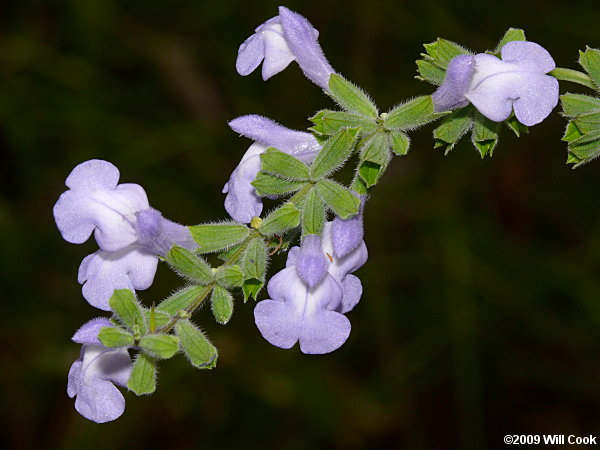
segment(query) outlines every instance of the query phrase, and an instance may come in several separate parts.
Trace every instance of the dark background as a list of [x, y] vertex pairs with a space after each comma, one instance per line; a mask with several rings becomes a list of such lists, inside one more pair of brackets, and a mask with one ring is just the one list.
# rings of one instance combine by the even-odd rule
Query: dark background
[[[0, 334], [2, 425], [0, 445], [11, 448], [101, 449], [106, 448], [312, 449], [319, 448], [501, 448], [504, 434], [600, 434], [600, 205], [597, 161], [575, 171], [565, 164], [567, 147], [559, 141], [566, 122], [556, 112], [520, 140], [504, 129], [493, 159], [481, 160], [466, 138], [446, 157], [432, 147], [431, 126], [414, 133], [409, 156], [395, 159], [367, 206], [365, 230], [370, 259], [358, 273], [365, 289], [360, 305], [348, 315], [354, 327], [347, 343], [328, 356], [309, 356], [272, 347], [260, 335], [252, 320], [253, 305], [239, 303], [228, 327], [217, 325], [205, 308], [196, 317], [221, 351], [217, 370], [197, 371], [180, 356], [162, 364], [157, 393], [143, 399], [126, 392], [127, 410], [118, 421], [100, 426], [79, 417], [65, 391], [67, 371], [80, 350], [69, 338], [83, 322], [100, 314], [82, 299], [76, 277], [79, 261], [97, 248], [94, 241], [76, 247], [62, 240], [50, 212], [75, 164], [91, 158], [107, 159], [121, 168], [121, 181], [143, 184], [152, 205], [174, 220], [190, 225], [225, 218], [220, 190], [250, 143], [229, 129], [226, 121], [243, 114], [262, 113], [292, 128], [307, 128], [306, 118], [332, 102], [303, 77], [296, 64], [264, 84], [257, 72], [246, 78], [237, 75], [234, 65], [238, 47], [260, 23], [277, 14], [276, 3], [237, 1], [4, 0], [0, 5], [0, 297], [2, 301]], [[570, 1], [327, 1], [289, 1], [286, 5], [308, 17], [320, 32], [320, 42], [333, 67], [368, 91], [384, 111], [406, 98], [433, 92], [433, 87], [413, 78], [422, 44], [443, 36], [480, 52], [493, 46], [509, 26], [525, 28], [528, 38], [545, 46], [561, 67], [576, 68], [577, 50], [598, 45], [598, 1]], [[162, 264], [153, 287], [140, 295], [148, 304], [161, 299], [180, 284]], [[561, 82], [561, 92], [583, 92], [579, 87]], [[283, 266], [281, 258], [272, 261], [272, 271]]]

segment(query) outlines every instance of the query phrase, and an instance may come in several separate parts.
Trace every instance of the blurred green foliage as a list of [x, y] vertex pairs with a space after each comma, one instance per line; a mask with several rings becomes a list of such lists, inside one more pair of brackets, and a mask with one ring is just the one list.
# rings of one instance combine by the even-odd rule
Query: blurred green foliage
[[[220, 350], [219, 367], [207, 373], [194, 370], [180, 357], [163, 363], [157, 393], [141, 399], [126, 393], [127, 409], [121, 420], [100, 426], [79, 417], [66, 395], [66, 372], [80, 349], [68, 339], [83, 322], [99, 314], [83, 301], [76, 278], [79, 261], [96, 247], [92, 241], [77, 247], [62, 240], [52, 220], [52, 206], [64, 188], [64, 178], [76, 164], [90, 158], [108, 159], [121, 169], [123, 181], [143, 184], [153, 205], [171, 219], [190, 224], [225, 218], [220, 190], [250, 142], [229, 131], [226, 121], [247, 113], [264, 114], [290, 127], [306, 128], [314, 111], [333, 105], [293, 66], [264, 84], [257, 73], [243, 79], [234, 72], [237, 49], [257, 25], [276, 14], [276, 2], [161, 0], [4, 0], [0, 6], [0, 230], [3, 255], [0, 268], [0, 296], [2, 303], [0, 397], [3, 419], [0, 442], [3, 448], [50, 448], [73, 449], [135, 448], [304, 449], [329, 448], [499, 448], [503, 434], [589, 434], [600, 430], [600, 233], [599, 162], [574, 171], [565, 165], [566, 149], [560, 139], [565, 123], [556, 113], [519, 140], [505, 131], [492, 159], [482, 160], [465, 139], [446, 157], [433, 148], [432, 126], [412, 134], [413, 144], [407, 157], [395, 158], [365, 210], [369, 263], [358, 272], [365, 288], [361, 303], [349, 316], [354, 329], [346, 345], [328, 356], [310, 356], [269, 346], [253, 324], [252, 305], [238, 302], [228, 327], [217, 325], [205, 308], [197, 317]], [[479, 51], [493, 47], [509, 26], [524, 28], [529, 39], [545, 45], [560, 66], [574, 68], [578, 49], [598, 45], [598, 1], [469, 1], [293, 0], [285, 5], [307, 16], [318, 30], [326, 54], [336, 69], [371, 93], [383, 111], [406, 98], [433, 92], [432, 87], [413, 78], [422, 44], [442, 36]], [[162, 265], [153, 287], [140, 295], [148, 305], [179, 287], [179, 280]], [[563, 86], [561, 91], [582, 92], [577, 86]], [[281, 258], [272, 263], [272, 271], [284, 264]]]

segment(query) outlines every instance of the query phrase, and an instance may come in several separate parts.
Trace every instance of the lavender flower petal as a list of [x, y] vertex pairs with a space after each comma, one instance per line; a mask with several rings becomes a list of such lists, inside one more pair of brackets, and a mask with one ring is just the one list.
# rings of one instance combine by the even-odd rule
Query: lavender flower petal
[[260, 216], [262, 209], [262, 200], [256, 193], [255, 189], [251, 184], [260, 170], [260, 154], [264, 152], [267, 147], [254, 143], [247, 151], [242, 158], [241, 162], [233, 172], [228, 182], [224, 187], [223, 193], [227, 193], [225, 201], [225, 208], [229, 215], [235, 220], [242, 223], [249, 223], [254, 216]]
[[162, 213], [152, 208], [144, 210], [137, 214], [136, 228], [138, 239], [138, 243], [154, 254], [159, 255], [164, 257], [174, 245], [176, 245], [191, 250], [198, 248], [198, 246], [193, 239], [188, 228], [184, 226], [163, 218]]
[[83, 284], [82, 291], [84, 298], [94, 307], [104, 310], [109, 311], [110, 307], [108, 302], [115, 289], [130, 289], [145, 290], [152, 284], [157, 268], [158, 258], [147, 250], [138, 245], [132, 245], [121, 250], [113, 252], [98, 251], [87, 256], [82, 262], [79, 269], [78, 279], [79, 283]]
[[326, 59], [318, 42], [318, 34], [307, 19], [300, 15], [284, 7], [279, 7], [279, 13], [284, 34], [288, 45], [291, 51], [295, 56], [300, 67], [306, 76], [308, 78], [327, 92], [328, 88], [329, 76], [335, 72]]
[[363, 291], [362, 284], [359, 278], [351, 274], [347, 274], [343, 279], [341, 283], [341, 287], [343, 292], [343, 298], [338, 310], [340, 313], [344, 314], [352, 310], [359, 302]]
[[301, 279], [308, 284], [311, 288], [317, 285], [326, 276], [328, 263], [321, 245], [321, 238], [317, 235], [308, 235], [303, 238], [302, 245], [295, 261], [296, 265], [296, 269]]
[[236, 132], [257, 142], [267, 147], [272, 146], [283, 152], [288, 153], [306, 163], [312, 162], [321, 148], [318, 142], [312, 134], [289, 129], [266, 117], [257, 115], [245, 115], [237, 118], [229, 122], [229, 126]]
[[301, 351], [308, 354], [319, 354], [328, 353], [340, 347], [349, 336], [351, 325], [346, 317], [332, 310], [341, 303], [342, 291], [338, 284], [332, 277], [328, 276], [317, 287], [309, 289], [299, 277], [294, 267], [289, 267], [276, 274], [269, 282], [267, 289], [271, 299], [258, 302], [254, 312], [256, 324], [264, 338], [272, 344], [281, 348], [290, 348], [299, 340]]
[[466, 106], [470, 103], [465, 97], [468, 88], [475, 69], [475, 60], [473, 55], [458, 55], [450, 61], [447, 67], [445, 80], [432, 96], [435, 111], [438, 112], [452, 110]]
[[504, 45], [501, 50], [501, 57], [503, 61], [529, 67], [532, 72], [548, 73], [556, 67], [555, 62], [549, 52], [540, 45], [534, 42], [526, 41], [513, 41]]
[[342, 219], [336, 216], [332, 222], [331, 229], [334, 253], [338, 257], [343, 257], [359, 246], [362, 241], [364, 236], [363, 221], [364, 208], [366, 200], [366, 195], [359, 195], [361, 202], [359, 212], [355, 215], [347, 219]]
[[101, 329], [105, 327], [114, 327], [114, 324], [108, 319], [104, 317], [99, 317], [90, 320], [80, 327], [72, 337], [71, 339], [75, 342], [81, 344], [98, 345], [102, 345], [98, 338], [98, 335]]

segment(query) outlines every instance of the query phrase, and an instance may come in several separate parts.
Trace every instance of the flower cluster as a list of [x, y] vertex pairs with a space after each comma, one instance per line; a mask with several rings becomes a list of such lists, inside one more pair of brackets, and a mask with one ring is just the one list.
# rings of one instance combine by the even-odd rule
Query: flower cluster
[[[322, 110], [310, 119], [314, 125], [307, 132], [292, 130], [260, 115], [245, 115], [228, 122], [232, 130], [253, 141], [223, 188], [225, 209], [233, 221], [206, 223], [187, 227], [165, 219], [159, 211], [150, 207], [144, 188], [136, 184], [119, 184], [119, 170], [111, 163], [100, 160], [87, 161], [75, 167], [65, 181], [68, 188], [54, 206], [54, 219], [65, 241], [78, 244], [86, 242], [93, 233], [99, 249], [82, 260], [78, 276], [84, 298], [94, 307], [111, 312], [112, 318], [96, 318], [81, 326], [72, 339], [82, 345], [80, 358], [74, 362], [69, 373], [67, 391], [80, 415], [99, 423], [117, 419], [124, 411], [125, 399], [116, 386], [126, 387], [138, 395], [152, 393], [156, 386], [156, 362], [182, 352], [194, 367], [205, 370], [215, 367], [218, 352], [204, 333], [190, 319], [208, 297], [217, 323], [226, 324], [233, 314], [234, 290], [241, 290], [245, 300], [257, 297], [265, 285], [269, 298], [258, 301], [253, 312], [258, 331], [270, 344], [287, 350], [297, 343], [304, 354], [325, 354], [340, 348], [350, 336], [351, 324], [346, 316], [359, 302], [364, 289], [355, 272], [367, 262], [363, 217], [366, 202], [393, 157], [406, 155], [411, 144], [407, 132], [443, 117], [441, 125], [433, 132], [437, 142], [451, 147], [468, 131], [473, 130], [473, 142], [483, 154], [490, 154], [497, 142], [497, 122], [506, 121], [514, 130], [542, 122], [557, 104], [558, 90], [554, 59], [538, 44], [525, 41], [522, 30], [509, 30], [496, 52], [473, 55], [456, 44], [442, 40], [426, 46], [427, 53], [418, 63], [421, 77], [439, 86], [433, 94], [417, 97], [382, 114], [369, 96], [331, 68], [318, 42], [319, 33], [306, 18], [282, 6], [278, 15], [264, 22], [239, 48], [236, 67], [241, 76], [251, 74], [262, 62], [262, 76], [265, 81], [296, 61], [304, 74], [338, 104], [342, 110]], [[159, 261], [164, 261], [185, 280], [185, 286], [151, 308], [143, 307], [134, 292], [151, 287]], [[335, 172], [349, 161], [357, 161], [353, 180], [348, 187], [333, 178]], [[288, 251], [285, 267], [267, 279], [268, 257]], [[283, 201], [276, 209], [263, 214], [263, 198]], [[215, 252], [223, 263], [213, 268], [202, 255]], [[596, 129], [583, 130], [582, 134], [597, 136]], [[571, 115], [575, 124], [580, 106]], [[573, 136], [574, 149], [580, 136]], [[138, 352], [133, 362], [129, 352]]]

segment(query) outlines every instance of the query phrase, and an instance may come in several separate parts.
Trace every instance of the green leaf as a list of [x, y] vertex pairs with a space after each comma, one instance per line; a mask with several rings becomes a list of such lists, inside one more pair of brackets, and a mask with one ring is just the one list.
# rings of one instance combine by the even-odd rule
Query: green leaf
[[438, 119], [447, 113], [435, 113], [432, 99], [430, 95], [416, 98], [400, 105], [391, 110], [384, 118], [383, 125], [387, 130], [409, 130], [417, 128], [425, 124]]
[[364, 181], [358, 174], [359, 173], [355, 173], [355, 175], [352, 181], [350, 188], [353, 191], [358, 194], [364, 195], [368, 194], [368, 190], [366, 185]]
[[260, 155], [262, 171], [275, 175], [281, 178], [292, 180], [308, 180], [309, 176], [309, 169], [304, 163], [292, 156], [276, 149], [270, 146], [267, 150]]
[[300, 210], [291, 202], [287, 202], [268, 215], [262, 222], [258, 230], [265, 236], [271, 236], [276, 234], [280, 234], [299, 225], [301, 214]]
[[600, 109], [600, 98], [597, 98], [586, 95], [578, 94], [565, 94], [560, 96], [562, 106], [564, 115], [570, 118], [579, 116], [585, 114], [596, 112]]
[[482, 158], [489, 154], [491, 156], [495, 147], [496, 147], [498, 140], [498, 130], [500, 126], [500, 122], [494, 122], [484, 116], [477, 111], [474, 116], [474, 123], [472, 135], [472, 140], [473, 144], [480, 153]]
[[513, 114], [510, 118], [505, 121], [506, 125], [514, 132], [517, 137], [520, 137], [521, 134], [527, 134], [529, 131], [528, 127], [520, 122], [518, 120]]
[[105, 347], [111, 347], [132, 346], [134, 343], [134, 336], [130, 333], [122, 328], [116, 327], [103, 327], [98, 334], [98, 338], [102, 343]]
[[[153, 332], [162, 327], [166, 325], [171, 319], [171, 315], [166, 312], [161, 311], [156, 308], [152, 313], [152, 309], [144, 309], [144, 313], [146, 318], [146, 321], [149, 325], [149, 329], [148, 327], [149, 332]], [[151, 317], [153, 313], [154, 318], [154, 329], [152, 325]]]
[[145, 334], [147, 330], [147, 327], [141, 306], [138, 302], [133, 292], [127, 289], [116, 289], [108, 302], [111, 309], [117, 316], [130, 330], [134, 331], [138, 328], [140, 333]]
[[499, 42], [494, 52], [497, 55], [499, 55], [503, 46], [508, 43], [514, 41], [526, 41], [525, 32], [521, 29], [513, 28], [509, 28]]
[[304, 206], [302, 215], [303, 227], [303, 234], [321, 234], [325, 220], [325, 207], [323, 201], [318, 194], [316, 189], [312, 188], [307, 195], [304, 202]]
[[228, 262], [232, 256], [238, 252], [241, 247], [242, 247], [243, 243], [234, 246], [224, 251], [218, 255], [219, 259], [224, 262]]
[[132, 391], [137, 395], [141, 395], [150, 394], [154, 392], [156, 388], [156, 377], [157, 373], [155, 361], [149, 356], [141, 352], [137, 356], [133, 366], [131, 374], [127, 384], [128, 389]]
[[209, 284], [212, 280], [212, 269], [203, 259], [183, 247], [173, 246], [167, 255], [166, 259], [173, 269], [182, 276], [193, 282], [200, 284]]
[[194, 239], [200, 247], [199, 252], [206, 253], [218, 251], [226, 249], [244, 240], [248, 236], [250, 231], [247, 226], [240, 224], [231, 222], [229, 223], [207, 224], [188, 227]]
[[331, 137], [322, 148], [311, 166], [310, 173], [312, 179], [317, 180], [327, 176], [341, 166], [352, 153], [358, 133], [358, 129], [354, 128], [343, 128]]
[[262, 172], [259, 172], [254, 180], [251, 184], [255, 187], [256, 191], [259, 196], [277, 196], [295, 192], [301, 189], [307, 182], [301, 181], [292, 181], [281, 178], [280, 177]]
[[569, 122], [567, 126], [564, 134], [562, 138], [563, 141], [569, 142], [574, 141], [580, 138], [585, 135], [579, 129], [574, 122]]
[[228, 323], [232, 315], [234, 303], [233, 298], [229, 291], [221, 287], [217, 286], [213, 291], [211, 299], [211, 306], [212, 312], [217, 322], [224, 325], [224, 324]]
[[329, 77], [329, 87], [331, 95], [338, 104], [344, 109], [350, 112], [355, 112], [364, 116], [375, 118], [378, 116], [377, 108], [367, 95], [359, 88], [341, 76], [334, 73]]
[[600, 50], [588, 47], [587, 47], [585, 52], [579, 52], [579, 63], [585, 70], [591, 78], [597, 89], [600, 89]]
[[361, 133], [366, 134], [374, 132], [377, 127], [377, 123], [372, 119], [356, 114], [339, 111], [323, 110], [310, 119], [316, 125], [311, 130], [318, 133], [328, 135], [333, 135], [341, 129], [344, 128], [358, 128]]
[[358, 173], [365, 182], [368, 189], [376, 184], [387, 167], [391, 158], [389, 147], [389, 139], [386, 133], [380, 132], [372, 135], [361, 143], [360, 150], [360, 159]]
[[442, 84], [445, 78], [446, 72], [445, 70], [439, 67], [430, 61], [421, 59], [416, 61], [417, 66], [417, 70], [420, 75], [415, 78], [425, 81], [438, 86]]
[[176, 336], [159, 333], [155, 333], [151, 334], [148, 334], [142, 337], [139, 344], [143, 351], [145, 352], [153, 358], [158, 359], [168, 359], [175, 355], [179, 349], [179, 338]]
[[267, 249], [264, 240], [260, 237], [256, 237], [250, 241], [242, 257], [241, 263], [240, 265], [246, 279], [255, 278], [255, 279], [264, 280], [267, 257]]
[[469, 53], [465, 48], [449, 40], [438, 38], [435, 42], [428, 44], [424, 44], [427, 54], [425, 59], [430, 61], [439, 67], [445, 69], [450, 61], [456, 56]]
[[211, 369], [215, 366], [218, 355], [217, 350], [203, 333], [197, 328], [187, 319], [183, 319], [178, 321], [175, 327], [175, 334], [179, 337], [182, 350], [193, 366], [202, 369]]
[[207, 288], [203, 286], [192, 286], [181, 289], [165, 299], [156, 307], [156, 311], [166, 313], [172, 316], [177, 314], [180, 311], [187, 309], [191, 304], [195, 302], [198, 298]]
[[230, 266], [220, 266], [217, 270], [215, 274], [215, 279], [219, 286], [226, 287], [224, 288], [238, 287], [242, 285], [244, 276], [241, 268], [237, 265], [232, 265]]
[[244, 302], [251, 298], [257, 299], [257, 296], [264, 285], [264, 281], [258, 280], [260, 279], [251, 278], [245, 280], [242, 286], [242, 290], [244, 295]]
[[360, 202], [358, 198], [354, 195], [345, 187], [331, 180], [325, 179], [320, 181], [316, 184], [317, 192], [323, 200], [339, 218], [345, 219], [357, 213], [359, 209]]
[[472, 128], [473, 124], [472, 118], [473, 108], [470, 106], [453, 111], [450, 115], [448, 115], [442, 119], [439, 126], [434, 130], [433, 135], [435, 141], [434, 148], [442, 147], [447, 155], [449, 151], [451, 151], [461, 138]]
[[408, 135], [400, 131], [390, 131], [389, 134], [389, 144], [392, 151], [398, 156], [402, 156], [407, 154], [410, 146], [410, 139]]

